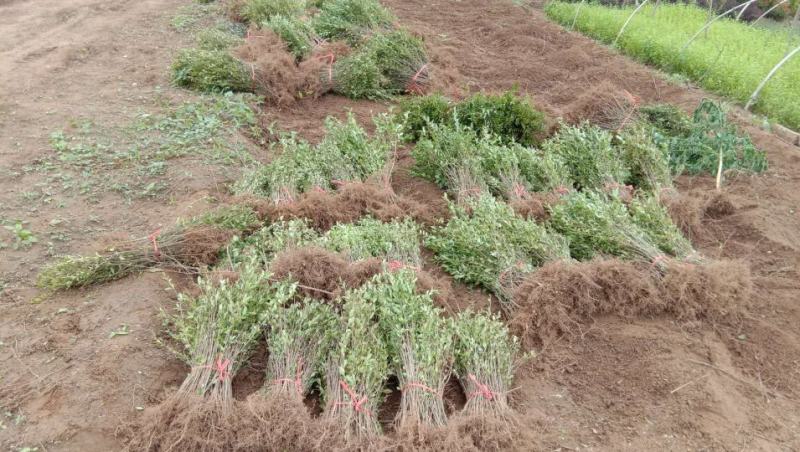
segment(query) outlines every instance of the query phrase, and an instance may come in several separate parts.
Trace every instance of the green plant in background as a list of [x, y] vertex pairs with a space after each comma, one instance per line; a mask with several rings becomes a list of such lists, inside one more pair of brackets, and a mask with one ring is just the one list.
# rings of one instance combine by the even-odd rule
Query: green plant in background
[[206, 92], [221, 92], [232, 91], [245, 92], [252, 91], [253, 86], [250, 73], [241, 62], [232, 56], [225, 50], [182, 49], [178, 54], [172, 65], [172, 82], [179, 86]]
[[560, 235], [549, 231], [542, 226], [516, 216], [510, 206], [487, 195], [468, 200], [465, 207], [451, 204], [452, 217], [446, 225], [435, 228], [425, 240], [425, 245], [435, 253], [435, 258], [455, 279], [483, 287], [493, 292], [505, 303], [511, 303], [510, 289], [518, 282], [520, 277], [548, 261], [569, 258], [568, 242]]
[[414, 96], [401, 99], [399, 103], [398, 117], [402, 118], [403, 130], [405, 141], [417, 141], [426, 135], [426, 131], [430, 124], [445, 124], [449, 122], [451, 118], [452, 100], [439, 93], [436, 93], [424, 96]]
[[391, 371], [397, 376], [402, 396], [398, 419], [401, 426], [443, 426], [447, 420], [444, 403], [444, 389], [450, 374], [453, 357], [453, 337], [450, 320], [445, 318], [442, 310], [434, 306], [431, 293], [419, 294], [416, 289], [417, 276], [410, 268], [380, 274], [364, 296], [379, 307], [379, 322], [388, 346]]
[[288, 49], [299, 61], [305, 58], [312, 52], [313, 44], [314, 30], [308, 22], [296, 16], [286, 16], [279, 13], [262, 23], [264, 27], [271, 30], [285, 42]]
[[637, 225], [629, 215], [626, 207], [617, 196], [589, 191], [574, 192], [562, 198], [561, 202], [549, 206], [551, 215], [549, 222], [553, 229], [567, 237], [572, 258], [582, 260], [588, 260], [598, 255], [615, 256], [627, 259], [639, 259], [650, 262], [662, 255], [657, 245], [651, 240], [649, 235]]
[[411, 219], [386, 223], [370, 218], [364, 218], [354, 224], [338, 224], [332, 227], [321, 241], [323, 246], [334, 251], [344, 253], [353, 261], [375, 257], [388, 261], [397, 261], [416, 266], [420, 266], [420, 239], [421, 233], [416, 223]]
[[556, 135], [544, 143], [543, 148], [545, 152], [554, 154], [562, 161], [568, 170], [576, 188], [581, 189], [601, 189], [610, 184], [623, 183], [628, 177], [628, 172], [618, 151], [612, 145], [612, 135], [607, 131], [587, 123], [576, 126], [563, 124]]
[[38, 240], [31, 230], [26, 229], [24, 222], [18, 221], [11, 225], [5, 225], [4, 228], [13, 234], [14, 238], [13, 248], [16, 250], [22, 248], [28, 248], [39, 241]]
[[314, 28], [321, 37], [331, 40], [344, 40], [352, 44], [358, 44], [364, 35], [374, 29], [389, 27], [395, 19], [393, 15], [376, 0], [325, 0], [320, 7], [320, 11], [314, 20]]
[[242, 263], [235, 268], [239, 276], [232, 282], [225, 279], [215, 282], [200, 278], [199, 283], [202, 293], [197, 297], [191, 297], [183, 294], [179, 295], [177, 311], [171, 320], [175, 326], [174, 336], [185, 348], [184, 360], [191, 366], [191, 370], [179, 389], [179, 393], [213, 396], [223, 403], [231, 403], [233, 399], [231, 381], [245, 361], [263, 332], [263, 328], [294, 295], [295, 286], [287, 282], [273, 282], [270, 274], [264, 271], [259, 261]]
[[458, 104], [454, 108], [456, 117], [458, 122], [477, 131], [483, 130], [499, 137], [506, 142], [514, 141], [525, 146], [531, 146], [537, 144], [540, 137], [545, 131], [545, 118], [543, 113], [535, 109], [530, 99], [518, 96], [510, 90], [502, 94], [488, 94], [478, 93]]
[[249, 24], [260, 24], [278, 15], [289, 17], [302, 15], [305, 12], [306, 4], [305, 0], [245, 0], [241, 7], [240, 14]]
[[358, 289], [346, 293], [339, 327], [340, 336], [331, 353], [327, 368], [324, 396], [327, 416], [341, 423], [346, 437], [370, 438], [380, 434], [381, 430], [377, 415], [377, 410], [384, 397], [383, 393], [384, 383], [389, 374], [389, 355], [386, 343], [375, 320], [379, 313], [378, 307], [369, 297], [369, 293], [374, 290], [375, 282], [370, 282]]
[[218, 51], [227, 50], [240, 44], [243, 42], [242, 38], [230, 32], [230, 31], [219, 28], [204, 28], [196, 34], [197, 46], [199, 49], [211, 51]]
[[[679, 73], [697, 82], [706, 89], [729, 97], [741, 103], [745, 103], [763, 79], [785, 55], [787, 51], [800, 45], [800, 37], [789, 27], [774, 29], [751, 27], [740, 21], [725, 19], [716, 22], [699, 38], [686, 47], [687, 42], [708, 21], [708, 11], [691, 4], [659, 4], [654, 7], [652, 3], [644, 6], [631, 22], [617, 42], [619, 49], [626, 54], [671, 73]], [[574, 20], [576, 30], [606, 43], [612, 43], [633, 11], [633, 6], [621, 8], [575, 2], [554, 1], [547, 4], [545, 11], [550, 18], [566, 26], [571, 26]], [[754, 107], [755, 110], [793, 129], [800, 129], [800, 58], [795, 57], [784, 65], [766, 85]]]
[[678, 258], [685, 258], [696, 255], [691, 243], [681, 232], [671, 219], [668, 212], [654, 195], [639, 195], [632, 200], [628, 208], [633, 222], [646, 233], [649, 239], [665, 253]]
[[316, 377], [325, 370], [325, 362], [337, 337], [338, 318], [330, 306], [313, 300], [306, 300], [302, 303], [295, 303], [287, 307], [280, 307], [270, 321], [266, 336], [269, 352], [266, 368], [266, 388], [269, 392], [283, 394], [301, 402], [316, 381]]
[[456, 337], [455, 348], [455, 371], [465, 390], [467, 399], [464, 409], [468, 414], [491, 415], [502, 417], [510, 410], [508, 403], [508, 394], [512, 388], [515, 365], [519, 356], [520, 345], [516, 337], [510, 334], [507, 327], [498, 316], [465, 311], [459, 314], [453, 323]]

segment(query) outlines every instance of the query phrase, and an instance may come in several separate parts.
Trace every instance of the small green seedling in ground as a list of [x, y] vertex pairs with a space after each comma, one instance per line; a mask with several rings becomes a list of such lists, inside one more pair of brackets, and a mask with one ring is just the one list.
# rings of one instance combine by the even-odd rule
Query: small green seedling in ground
[[24, 225], [27, 222], [18, 221], [12, 226], [5, 225], [4, 228], [11, 232], [15, 236], [15, 241], [12, 247], [16, 250], [23, 248], [28, 248], [39, 241], [30, 230], [26, 229]]
[[117, 330], [111, 331], [109, 335], [109, 339], [112, 339], [118, 336], [125, 336], [130, 334], [129, 326], [126, 324], [122, 324]]

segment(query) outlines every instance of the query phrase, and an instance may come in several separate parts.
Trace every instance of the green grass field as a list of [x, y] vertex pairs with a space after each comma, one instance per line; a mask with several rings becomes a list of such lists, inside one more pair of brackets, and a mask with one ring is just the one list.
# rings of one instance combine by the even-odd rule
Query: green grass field
[[[751, 27], [746, 23], [725, 19], [718, 21], [699, 37], [681, 54], [682, 47], [704, 24], [708, 17], [707, 11], [688, 5], [661, 5], [655, 11], [647, 4], [631, 21], [617, 45], [622, 52], [668, 72], [683, 74], [709, 90], [745, 103], [761, 81], [788, 51], [800, 45], [800, 32], [791, 37], [788, 30]], [[753, 110], [795, 130], [800, 130], [800, 55], [797, 55], [780, 69], [763, 90]], [[545, 11], [550, 18], [567, 27], [571, 26], [575, 17], [576, 9], [580, 8], [575, 26], [576, 30], [608, 44], [613, 42], [622, 26], [634, 8], [615, 8], [589, 4], [568, 3], [555, 1], [548, 4]]]

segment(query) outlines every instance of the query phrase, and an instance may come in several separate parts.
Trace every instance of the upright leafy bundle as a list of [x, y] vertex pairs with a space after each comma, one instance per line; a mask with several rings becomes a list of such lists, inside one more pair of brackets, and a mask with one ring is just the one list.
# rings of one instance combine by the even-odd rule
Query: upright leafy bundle
[[359, 260], [374, 257], [378, 257], [387, 261], [396, 261], [415, 266], [420, 266], [420, 232], [418, 226], [410, 219], [386, 223], [367, 217], [354, 224], [339, 224], [330, 229], [322, 240], [323, 246], [334, 251], [344, 253], [352, 260]]
[[610, 133], [598, 127], [584, 123], [578, 126], [563, 125], [557, 134], [542, 145], [545, 152], [555, 154], [566, 166], [577, 189], [602, 189], [607, 186], [624, 182], [628, 177], [628, 172], [621, 157], [618, 152], [612, 145], [612, 137]]
[[271, 276], [256, 262], [247, 262], [237, 267], [239, 277], [233, 282], [223, 279], [217, 283], [203, 278], [198, 282], [203, 293], [196, 297], [180, 294], [177, 314], [173, 319], [176, 327], [175, 338], [184, 345], [186, 352], [185, 359], [192, 369], [178, 391], [188, 394], [209, 395], [226, 404], [232, 401], [231, 380], [246, 359], [262, 332], [263, 327], [294, 294], [295, 286], [289, 283], [271, 281]]
[[346, 436], [372, 437], [380, 434], [380, 426], [377, 416], [377, 409], [383, 397], [383, 384], [388, 375], [388, 350], [375, 319], [378, 314], [378, 306], [370, 300], [369, 293], [374, 287], [374, 282], [348, 293], [345, 297], [339, 329], [341, 334], [330, 355], [327, 369], [325, 393], [326, 411], [328, 416], [339, 421], [342, 425]]
[[435, 228], [425, 241], [425, 245], [435, 253], [437, 261], [458, 280], [481, 286], [495, 293], [504, 303], [511, 303], [511, 291], [524, 274], [547, 261], [570, 258], [568, 245], [564, 237], [549, 231], [542, 226], [515, 215], [511, 207], [485, 194], [468, 202], [466, 206], [451, 205], [452, 219], [444, 226]]
[[608, 255], [631, 259], [640, 259], [652, 263], [660, 268], [664, 265], [662, 253], [647, 233], [632, 220], [626, 207], [618, 197], [589, 191], [571, 193], [563, 198], [561, 202], [550, 206], [551, 216], [550, 223], [553, 228], [568, 238], [572, 257], [582, 260], [587, 260], [597, 255]]
[[365, 297], [380, 308], [380, 324], [387, 341], [392, 372], [397, 376], [402, 394], [401, 405], [398, 420], [401, 426], [419, 425], [442, 426], [447, 421], [443, 398], [445, 385], [448, 379], [453, 357], [453, 337], [449, 321], [443, 317], [442, 310], [434, 307], [431, 293], [418, 294], [416, 290], [416, 274], [408, 268], [388, 273], [375, 277], [374, 282], [365, 293]]
[[454, 323], [456, 337], [455, 356], [455, 369], [468, 398], [464, 410], [469, 413], [502, 416], [510, 410], [508, 403], [508, 395], [513, 382], [514, 367], [519, 351], [519, 344], [517, 338], [510, 334], [506, 326], [499, 318], [490, 314], [483, 314], [466, 311], [459, 314]]
[[266, 372], [267, 386], [268, 391], [285, 395], [301, 400], [308, 393], [318, 372], [324, 369], [325, 361], [336, 338], [337, 317], [329, 305], [307, 299], [303, 304], [296, 303], [286, 307], [279, 308], [270, 322], [267, 334], [267, 343], [269, 350]]

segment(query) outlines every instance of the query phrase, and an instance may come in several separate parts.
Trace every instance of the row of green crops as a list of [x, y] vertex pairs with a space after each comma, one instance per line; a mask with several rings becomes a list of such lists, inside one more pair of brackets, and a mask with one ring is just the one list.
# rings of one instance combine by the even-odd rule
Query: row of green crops
[[[792, 49], [800, 45], [800, 37], [790, 29], [762, 29], [734, 20], [723, 19], [714, 24], [683, 51], [684, 45], [708, 20], [708, 12], [692, 5], [676, 4], [662, 4], [655, 8], [647, 4], [631, 20], [617, 44], [621, 52], [672, 73], [680, 73], [697, 82], [707, 89], [745, 103], [765, 76]], [[633, 11], [633, 7], [616, 8], [590, 4], [553, 1], [546, 6], [545, 11], [550, 18], [567, 27], [575, 23], [575, 29], [608, 45], [615, 40], [621, 28]], [[754, 108], [770, 118], [796, 130], [800, 130], [800, 58], [795, 57], [783, 66], [764, 88]]]

